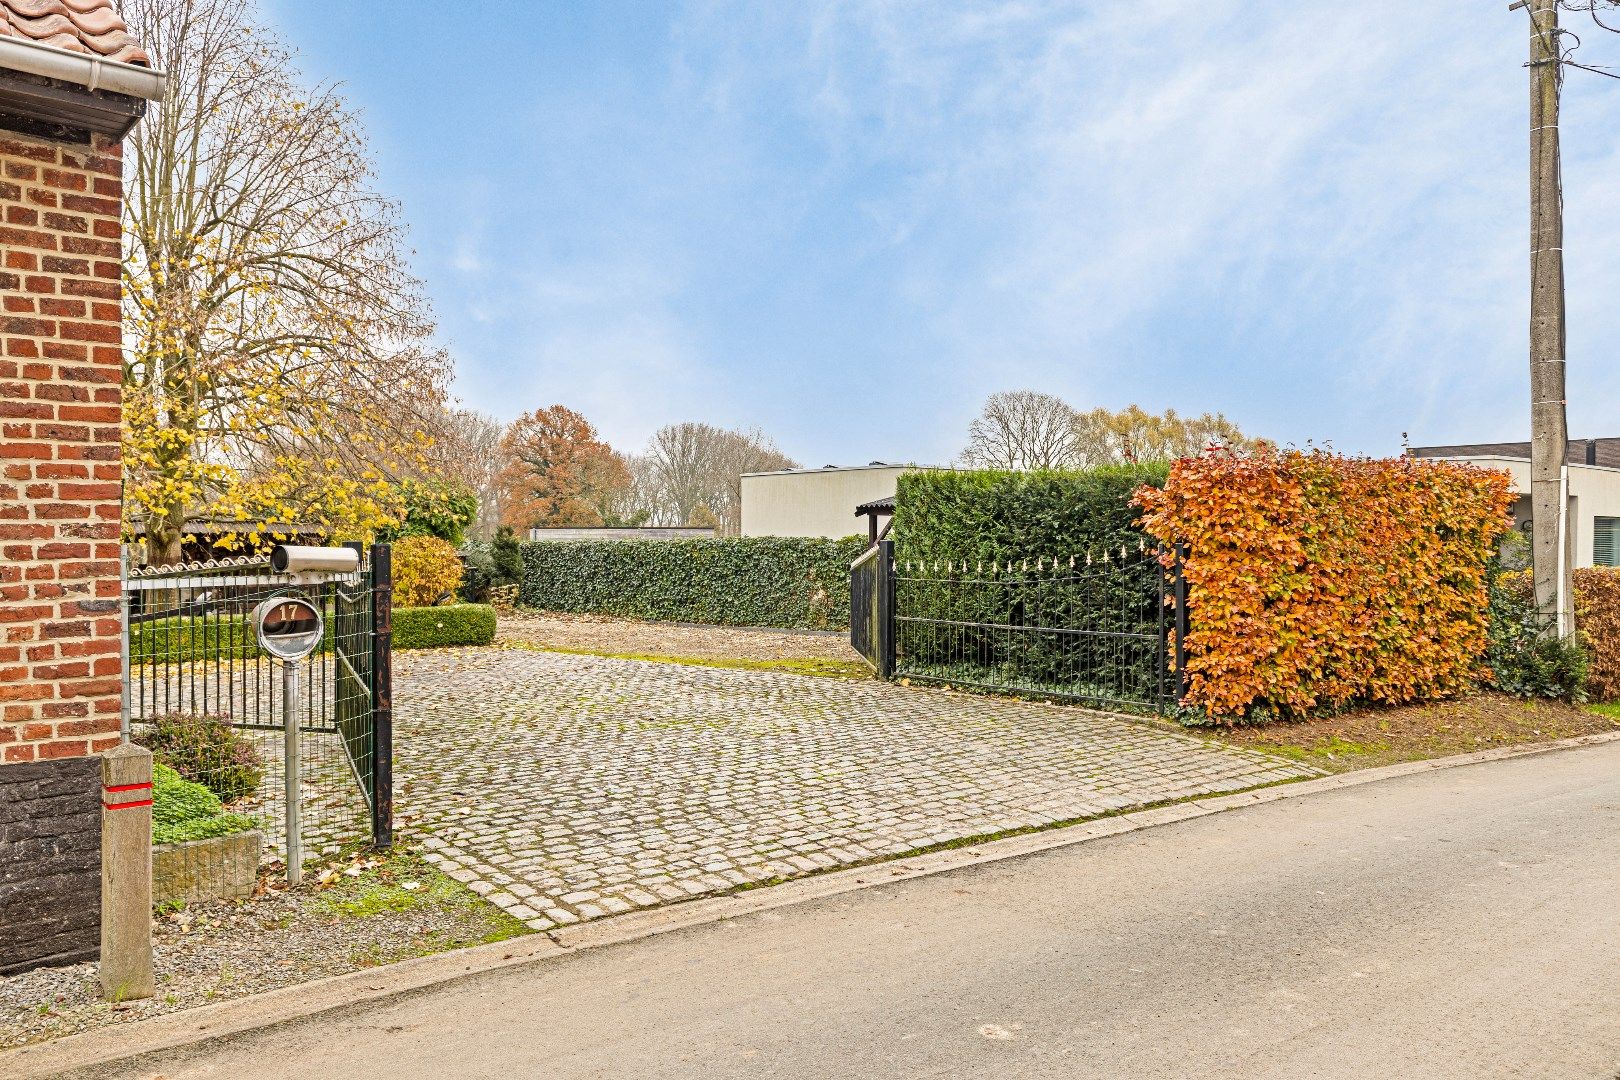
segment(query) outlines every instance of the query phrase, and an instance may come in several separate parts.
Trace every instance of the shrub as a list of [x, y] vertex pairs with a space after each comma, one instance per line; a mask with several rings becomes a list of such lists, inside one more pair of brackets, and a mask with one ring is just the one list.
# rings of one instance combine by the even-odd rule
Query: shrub
[[525, 606], [560, 611], [715, 624], [839, 630], [849, 624], [849, 565], [865, 548], [865, 540], [855, 537], [836, 540], [809, 538], [749, 537], [666, 541], [638, 540], [598, 540], [527, 543], [521, 546], [525, 569], [519, 601]]
[[406, 537], [424, 535], [437, 537], [455, 545], [460, 545], [465, 537], [465, 530], [477, 516], [478, 498], [470, 490], [457, 484], [438, 481], [423, 482], [406, 480], [401, 483], [400, 494], [404, 503], [404, 514], [399, 524], [378, 529], [375, 538], [378, 542], [395, 542]]
[[524, 572], [524, 563], [521, 546], [512, 528], [507, 526], [501, 526], [490, 546], [494, 585], [508, 585], [521, 583]]
[[453, 545], [446, 541], [429, 535], [407, 536], [393, 545], [394, 598], [396, 603], [406, 607], [432, 605], [454, 592], [461, 579], [462, 565]]
[[1134, 550], [1144, 541], [1131, 500], [1138, 488], [1163, 486], [1169, 467], [1165, 462], [1070, 471], [1009, 472], [996, 470], [907, 472], [899, 478], [893, 531], [897, 559], [919, 561], [948, 560], [990, 563], [1010, 559], [1067, 558], [1124, 546]]
[[1559, 639], [1542, 634], [1542, 619], [1536, 614], [1529, 572], [1494, 574], [1489, 591], [1489, 629], [1485, 660], [1485, 680], [1500, 691], [1524, 698], [1547, 698], [1577, 702], [1584, 700], [1588, 657], [1577, 641]]
[[1192, 625], [1186, 644], [1189, 691], [1183, 704], [1204, 708], [1216, 720], [1231, 721], [1257, 708], [1289, 717], [1361, 701], [1396, 704], [1448, 696], [1469, 686], [1488, 643], [1487, 574], [1511, 504], [1508, 475], [1449, 462], [1406, 458], [1387, 460], [1345, 458], [1319, 450], [1239, 456], [1219, 451], [1175, 463], [1163, 490], [1145, 488], [1138, 494], [1145, 529], [1165, 545], [1184, 545]]
[[226, 717], [183, 713], [169, 713], [153, 718], [149, 729], [135, 736], [134, 741], [151, 750], [155, 758], [187, 780], [204, 785], [222, 800], [229, 802], [254, 793], [263, 779], [262, 761], [253, 746], [234, 729]]
[[1620, 568], [1590, 567], [1575, 570], [1573, 574], [1577, 624], [1589, 663], [1586, 691], [1592, 700], [1600, 702], [1620, 701]]
[[474, 603], [425, 607], [403, 607], [393, 609], [392, 645], [397, 650], [439, 647], [489, 645], [493, 640], [496, 628], [495, 609]]
[[463, 567], [461, 582], [457, 590], [458, 600], [469, 603], [487, 603], [490, 588], [494, 585], [494, 566], [489, 544], [481, 541], [470, 541], [461, 548]]
[[155, 763], [153, 770], [153, 844], [167, 844], [235, 834], [255, 828], [255, 823], [244, 815], [224, 813], [219, 798], [201, 784], [188, 781], [173, 769], [161, 763]]

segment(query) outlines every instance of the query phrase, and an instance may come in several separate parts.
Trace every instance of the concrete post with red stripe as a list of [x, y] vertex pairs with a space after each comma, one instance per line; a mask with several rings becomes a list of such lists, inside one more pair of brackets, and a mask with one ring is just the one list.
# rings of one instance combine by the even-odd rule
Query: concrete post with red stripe
[[148, 749], [125, 743], [102, 753], [102, 857], [100, 978], [105, 998], [115, 1001], [149, 998], [155, 993], [152, 939], [152, 755]]

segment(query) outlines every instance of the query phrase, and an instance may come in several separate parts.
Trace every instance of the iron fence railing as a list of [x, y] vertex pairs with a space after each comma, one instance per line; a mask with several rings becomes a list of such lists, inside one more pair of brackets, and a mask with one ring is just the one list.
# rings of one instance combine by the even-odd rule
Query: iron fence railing
[[[909, 680], [999, 692], [1066, 699], [1094, 705], [1166, 712], [1181, 696], [1170, 652], [1184, 635], [1175, 632], [1185, 618], [1185, 595], [1178, 575], [1167, 571], [1157, 552], [1139, 546], [1064, 559], [1044, 557], [986, 562], [899, 562], [875, 549], [852, 567], [852, 602], [872, 616], [852, 619], [852, 643], [877, 669], [878, 643], [886, 623], [892, 648], [890, 673]], [[873, 599], [887, 593], [886, 605]]]

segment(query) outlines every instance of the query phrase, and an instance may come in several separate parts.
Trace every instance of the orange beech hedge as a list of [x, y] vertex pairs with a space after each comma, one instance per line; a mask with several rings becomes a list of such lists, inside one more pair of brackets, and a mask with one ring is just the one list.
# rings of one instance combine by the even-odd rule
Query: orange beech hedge
[[1202, 707], [1214, 721], [1232, 723], [1259, 709], [1286, 717], [1363, 701], [1396, 704], [1445, 697], [1467, 688], [1486, 645], [1488, 566], [1513, 501], [1508, 474], [1435, 460], [1349, 458], [1318, 450], [1237, 456], [1220, 450], [1176, 462], [1163, 489], [1142, 488], [1135, 496], [1145, 530], [1167, 546], [1184, 545], [1191, 622], [1186, 644], [1189, 706]]
[[1588, 567], [1573, 570], [1577, 626], [1590, 664], [1586, 688], [1589, 699], [1596, 702], [1620, 702], [1620, 568]]

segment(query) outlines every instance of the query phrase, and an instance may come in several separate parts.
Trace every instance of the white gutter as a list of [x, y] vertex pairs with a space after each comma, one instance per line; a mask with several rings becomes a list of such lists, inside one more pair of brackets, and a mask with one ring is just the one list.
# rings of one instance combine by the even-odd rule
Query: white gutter
[[1561, 638], [1568, 638], [1575, 630], [1570, 624], [1572, 603], [1572, 597], [1566, 595], [1566, 588], [1570, 580], [1567, 554], [1569, 515], [1568, 509], [1569, 467], [1567, 463], [1561, 467], [1560, 475], [1558, 527], [1557, 532], [1557, 601], [1556, 616], [1557, 632]]
[[163, 99], [167, 75], [145, 67], [109, 60], [102, 57], [74, 52], [11, 36], [2, 36], [0, 40], [0, 68], [41, 76], [79, 85], [91, 90], [102, 90], [152, 100]]

